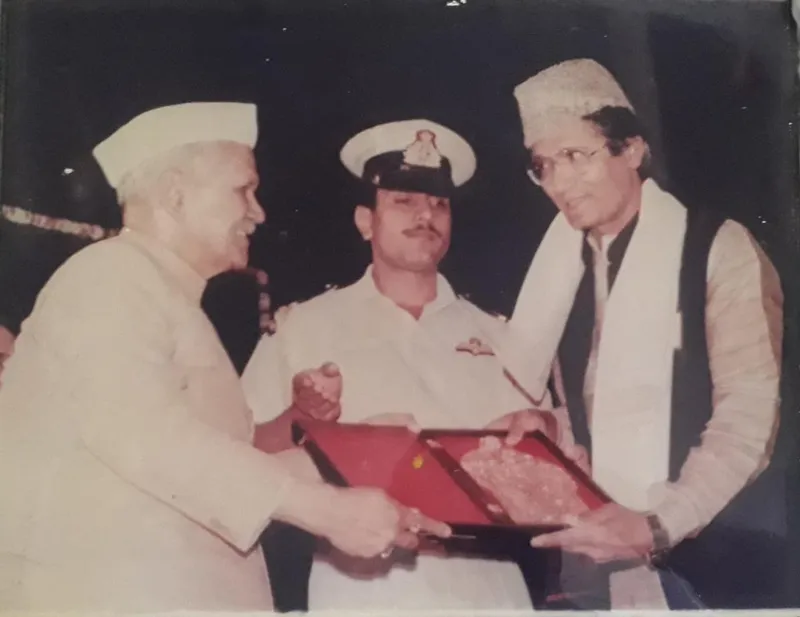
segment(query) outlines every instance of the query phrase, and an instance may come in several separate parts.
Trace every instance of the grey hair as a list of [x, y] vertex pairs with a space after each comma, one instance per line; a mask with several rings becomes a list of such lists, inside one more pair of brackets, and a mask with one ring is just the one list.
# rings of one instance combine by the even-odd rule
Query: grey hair
[[170, 172], [191, 172], [197, 159], [206, 152], [212, 144], [204, 143], [197, 143], [179, 146], [149, 159], [124, 175], [116, 189], [117, 201], [123, 209], [134, 204], [151, 203], [157, 203], [169, 186], [166, 182]]

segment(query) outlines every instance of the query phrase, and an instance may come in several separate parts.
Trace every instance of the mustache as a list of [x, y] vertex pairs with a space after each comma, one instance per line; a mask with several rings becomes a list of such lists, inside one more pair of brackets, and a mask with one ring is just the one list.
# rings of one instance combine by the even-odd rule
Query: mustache
[[403, 231], [403, 235], [412, 236], [417, 235], [420, 233], [425, 232], [433, 234], [437, 236], [437, 237], [441, 237], [442, 235], [439, 231], [430, 225], [422, 225]]

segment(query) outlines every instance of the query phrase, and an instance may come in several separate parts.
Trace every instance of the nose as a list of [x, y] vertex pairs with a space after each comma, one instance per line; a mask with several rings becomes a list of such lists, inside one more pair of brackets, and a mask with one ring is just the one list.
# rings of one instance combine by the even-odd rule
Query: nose
[[264, 209], [258, 200], [254, 195], [250, 200], [249, 209], [249, 216], [257, 225], [265, 223], [266, 218], [266, 214]]
[[416, 210], [416, 219], [424, 221], [430, 221], [433, 216], [434, 209], [437, 199], [429, 196], [424, 196], [424, 198], [419, 200]]
[[573, 185], [576, 175], [576, 173], [570, 165], [558, 161], [553, 166], [549, 177], [547, 180], [547, 188], [549, 193], [556, 195], [562, 195]]

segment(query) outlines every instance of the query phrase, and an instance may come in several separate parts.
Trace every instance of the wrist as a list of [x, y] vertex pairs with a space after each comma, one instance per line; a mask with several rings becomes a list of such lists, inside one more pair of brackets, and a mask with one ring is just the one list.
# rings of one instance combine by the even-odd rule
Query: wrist
[[328, 519], [336, 509], [333, 504], [338, 496], [336, 488], [322, 483], [318, 484], [298, 481], [291, 488], [286, 497], [274, 513], [275, 518], [305, 530], [313, 534], [328, 538]]
[[649, 561], [654, 564], [660, 561], [666, 554], [671, 547], [670, 539], [666, 529], [658, 515], [653, 513], [646, 513], [645, 518], [650, 534], [650, 545], [648, 549], [647, 554]]

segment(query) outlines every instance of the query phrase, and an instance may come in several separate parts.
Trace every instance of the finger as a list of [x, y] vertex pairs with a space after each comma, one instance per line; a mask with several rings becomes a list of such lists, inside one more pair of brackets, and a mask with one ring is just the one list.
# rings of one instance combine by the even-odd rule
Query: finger
[[441, 522], [420, 514], [418, 518], [417, 526], [420, 532], [429, 535], [433, 535], [442, 538], [449, 538], [452, 534], [452, 529], [445, 523]]
[[302, 413], [311, 418], [324, 421], [330, 419], [334, 419], [338, 417], [337, 406], [331, 405], [329, 402], [322, 405], [319, 404], [313, 405], [308, 404], [298, 405]]
[[585, 448], [579, 446], [578, 451], [575, 457], [576, 463], [587, 475], [591, 475], [591, 464], [588, 452]]
[[295, 392], [294, 399], [297, 404], [308, 409], [312, 409], [327, 404], [332, 404], [328, 401], [319, 393], [305, 389]]
[[335, 406], [337, 402], [328, 400], [324, 397], [318, 394], [309, 392], [299, 393], [295, 396], [295, 403], [306, 409], [313, 410], [325, 409], [327, 411]]
[[508, 430], [512, 420], [512, 416], [511, 418], [510, 415], [505, 415], [491, 422], [485, 426], [485, 430]]
[[585, 473], [589, 474], [590, 472], [588, 453], [584, 447], [580, 446], [566, 445], [561, 448], [564, 455], [574, 463]]
[[394, 541], [395, 545], [401, 548], [412, 550], [416, 549], [419, 545], [419, 537], [415, 534], [409, 531], [400, 531]]
[[511, 446], [515, 446], [521, 442], [525, 435], [526, 431], [525, 425], [521, 421], [517, 421], [512, 423], [505, 440], [506, 445]]
[[337, 407], [329, 405], [322, 406], [318, 406], [310, 410], [310, 414], [316, 419], [324, 421], [332, 421], [337, 419], [340, 415], [340, 411]]
[[337, 405], [339, 401], [339, 395], [335, 392], [330, 391], [326, 389], [322, 389], [324, 390], [319, 391], [321, 397], [324, 401], [333, 405]]
[[585, 545], [578, 548], [579, 552], [589, 557], [597, 563], [607, 563], [613, 561], [623, 561], [627, 560], [634, 561], [640, 561], [641, 555], [626, 547], [599, 545]]
[[545, 421], [540, 415], [531, 415], [527, 414], [518, 416], [512, 424], [509, 433], [507, 440], [508, 445], [515, 445], [521, 441], [527, 433], [538, 430], [547, 435], [547, 426]]
[[526, 433], [543, 428], [543, 422], [537, 418], [533, 417], [519, 417], [512, 423], [506, 440], [506, 444], [512, 446], [517, 445], [525, 437]]
[[614, 558], [613, 554], [606, 550], [598, 546], [583, 544], [576, 544], [562, 550], [574, 554], [582, 555], [587, 557], [596, 563], [606, 563], [613, 560]]
[[295, 375], [293, 379], [293, 385], [295, 389], [308, 389], [313, 387], [314, 383], [311, 376], [308, 372], [302, 372]]
[[504, 443], [508, 446], [516, 446], [521, 442], [524, 437], [524, 431], [518, 430], [514, 430], [509, 432]]
[[449, 537], [452, 532], [448, 525], [425, 515], [416, 508], [407, 508], [403, 507], [401, 511], [401, 525], [410, 531], [416, 534], [424, 533], [435, 535], [441, 537]]
[[534, 548], [546, 548], [561, 547], [563, 542], [563, 534], [560, 532], [553, 532], [533, 537], [530, 541], [530, 545]]
[[341, 374], [340, 373], [338, 365], [332, 362], [327, 362], [321, 366], [321, 374], [326, 377], [332, 378], [337, 377]]
[[395, 426], [410, 427], [417, 424], [412, 414], [404, 413], [388, 413], [369, 417], [362, 422], [372, 425]]
[[335, 421], [339, 419], [341, 415], [341, 407], [337, 405], [333, 408], [329, 410], [323, 415], [322, 419], [325, 421], [331, 422]]
[[304, 391], [296, 393], [294, 398], [297, 405], [309, 410], [324, 410], [326, 413], [338, 405], [339, 401], [335, 397], [331, 397], [319, 392]]
[[576, 546], [584, 544], [593, 544], [596, 537], [596, 531], [584, 524], [581, 524], [570, 528], [538, 536], [531, 540], [531, 546], [539, 548], [543, 548]]

